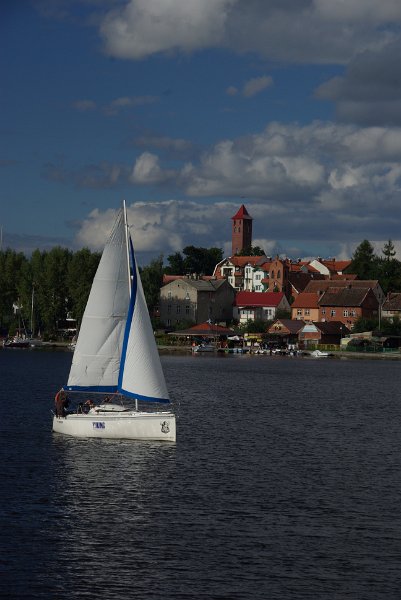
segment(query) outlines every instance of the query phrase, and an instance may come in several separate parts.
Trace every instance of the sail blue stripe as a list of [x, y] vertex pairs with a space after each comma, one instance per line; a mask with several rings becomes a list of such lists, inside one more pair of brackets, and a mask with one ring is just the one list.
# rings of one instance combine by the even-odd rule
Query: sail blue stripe
[[121, 390], [127, 350], [129, 335], [133, 316], [135, 307], [135, 303], [137, 294], [137, 279], [136, 266], [132, 243], [131, 238], [129, 238], [130, 244], [130, 249], [132, 265], [132, 269], [133, 275], [132, 282], [130, 281], [131, 290], [131, 294], [129, 307], [127, 317], [126, 325], [124, 335], [122, 351], [120, 362], [120, 368], [118, 382], [118, 389]]

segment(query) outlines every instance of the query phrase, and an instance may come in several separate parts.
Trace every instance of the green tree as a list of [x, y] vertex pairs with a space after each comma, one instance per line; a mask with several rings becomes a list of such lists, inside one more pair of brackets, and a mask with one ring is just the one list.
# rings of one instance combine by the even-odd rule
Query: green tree
[[351, 265], [347, 268], [348, 272], [357, 274], [359, 279], [363, 279], [367, 280], [377, 278], [378, 272], [378, 263], [377, 258], [374, 253], [374, 249], [371, 243], [367, 240], [363, 240], [359, 246], [356, 249], [352, 257]]
[[236, 255], [241, 256], [264, 256], [265, 254], [264, 250], [261, 247], [257, 246], [249, 246], [244, 248]]
[[176, 252], [173, 254], [168, 256], [167, 259], [169, 264], [164, 270], [165, 273], [171, 275], [185, 275], [185, 267], [184, 258], [180, 252]]
[[71, 301], [68, 295], [67, 276], [69, 263], [72, 255], [71, 251], [60, 247], [55, 247], [51, 251], [44, 253], [43, 260], [43, 286], [40, 310], [43, 320], [44, 326], [50, 335], [55, 335], [57, 328], [57, 321], [60, 319], [65, 319], [67, 313], [71, 308]]
[[379, 322], [378, 318], [374, 318], [370, 319], [362, 317], [361, 317], [356, 320], [356, 321], [352, 330], [352, 333], [359, 333], [376, 330], [378, 328]]
[[390, 239], [383, 247], [382, 252], [385, 258], [378, 261], [379, 273], [379, 278], [381, 286], [384, 292], [392, 291], [401, 289], [401, 262], [395, 259], [396, 252], [393, 244]]
[[200, 247], [188, 246], [183, 249], [183, 253], [185, 257], [184, 261], [185, 273], [196, 273], [200, 275], [212, 275], [216, 264], [222, 260], [223, 256], [223, 252], [221, 248], [213, 247], [208, 249]]
[[67, 293], [70, 303], [72, 315], [80, 324], [89, 295], [93, 279], [95, 275], [100, 259], [100, 253], [92, 253], [88, 248], [84, 248], [74, 253], [69, 263], [67, 274]]
[[155, 310], [159, 303], [160, 291], [163, 279], [163, 257], [162, 255], [152, 261], [149, 265], [140, 269], [140, 273], [144, 292], [149, 312], [152, 318], [154, 317]]

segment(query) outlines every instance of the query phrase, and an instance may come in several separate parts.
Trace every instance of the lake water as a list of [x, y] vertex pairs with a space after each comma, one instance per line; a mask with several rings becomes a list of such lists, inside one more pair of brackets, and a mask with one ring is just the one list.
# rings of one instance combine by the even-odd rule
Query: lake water
[[94, 600], [157, 599], [398, 600], [401, 596], [401, 433], [400, 360], [343, 360], [258, 356], [161, 356], [164, 370], [178, 416], [177, 444], [75, 439], [51, 434], [51, 412], [55, 391], [66, 381], [72, 355], [67, 352], [1, 350], [0, 355], [1, 538], [0, 596], [9, 599]]

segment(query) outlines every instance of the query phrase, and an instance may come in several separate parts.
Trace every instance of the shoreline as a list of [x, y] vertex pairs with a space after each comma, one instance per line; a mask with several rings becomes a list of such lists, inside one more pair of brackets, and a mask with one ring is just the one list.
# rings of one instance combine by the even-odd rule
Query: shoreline
[[[387, 360], [401, 360], [401, 351], [390, 353], [353, 352], [342, 351], [331, 351], [330, 356], [324, 358], [335, 359], [364, 359]], [[69, 342], [43, 342], [42, 344], [33, 346], [26, 348], [4, 348], [1, 343], [0, 349], [17, 351], [26, 350], [66, 350], [72, 352], [69, 346]], [[156, 345], [160, 354], [181, 354], [183, 355], [192, 354], [192, 345]], [[218, 352], [217, 350], [213, 352], [203, 353], [196, 353], [199, 354], [209, 356], [224, 355], [228, 355], [232, 354], [236, 356], [242, 356], [242, 353]], [[261, 354], [254, 352], [246, 352], [247, 356], [265, 356], [271, 358], [294, 358], [289, 356], [278, 356], [276, 355], [272, 357], [268, 354]], [[297, 358], [313, 358], [313, 360], [323, 360], [318, 358], [303, 355]]]
[[[330, 354], [329, 359], [337, 358], [344, 359], [342, 358], [353, 359], [380, 359], [401, 360], [401, 351], [394, 353], [382, 353], [360, 352], [332, 351]], [[159, 353], [167, 354], [169, 353], [174, 354], [178, 353], [185, 354], [192, 354], [192, 350], [191, 346], [179, 346], [171, 345], [173, 346], [157, 345]], [[208, 356], [223, 355], [230, 355], [241, 356], [241, 353], [219, 352], [217, 350], [213, 352], [202, 353], [195, 353]], [[292, 358], [289, 356], [274, 356], [272, 357], [268, 354], [261, 354], [253, 352], [247, 352], [246, 355], [251, 356], [265, 356], [271, 358]], [[313, 360], [323, 360], [318, 358], [313, 357], [306, 355], [297, 357], [300, 358], [313, 358]]]

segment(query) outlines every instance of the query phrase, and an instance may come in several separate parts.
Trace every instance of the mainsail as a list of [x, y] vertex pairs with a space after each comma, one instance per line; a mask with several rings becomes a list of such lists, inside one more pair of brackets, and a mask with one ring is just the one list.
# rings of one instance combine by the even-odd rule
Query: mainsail
[[170, 402], [163, 374], [132, 245], [127, 226], [124, 206], [119, 212], [109, 239], [105, 247], [97, 270], [84, 314], [74, 354], [68, 382], [64, 389], [103, 392], [107, 393], [116, 392], [142, 400], [165, 402]]

